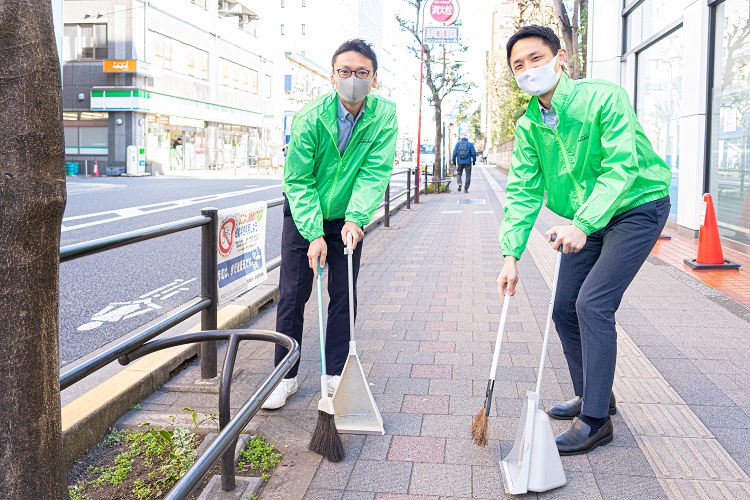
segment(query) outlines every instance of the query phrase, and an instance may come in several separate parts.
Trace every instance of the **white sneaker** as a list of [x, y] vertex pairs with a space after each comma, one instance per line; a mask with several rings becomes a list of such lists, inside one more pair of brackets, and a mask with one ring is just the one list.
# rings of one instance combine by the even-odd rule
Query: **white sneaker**
[[261, 408], [266, 409], [277, 409], [283, 407], [290, 396], [297, 392], [298, 388], [298, 385], [296, 377], [295, 378], [283, 379], [262, 405]]
[[338, 387], [341, 379], [341, 375], [332, 376], [327, 374], [327, 380], [328, 392], [329, 396], [333, 395]]

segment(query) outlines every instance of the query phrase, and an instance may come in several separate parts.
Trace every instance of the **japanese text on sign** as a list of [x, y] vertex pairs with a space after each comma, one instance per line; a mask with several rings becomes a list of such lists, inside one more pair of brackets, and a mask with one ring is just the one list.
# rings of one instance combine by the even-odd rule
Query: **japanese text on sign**
[[267, 206], [265, 202], [260, 202], [239, 207], [219, 211], [218, 250], [217, 269], [220, 304], [232, 298], [253, 288], [265, 280], [267, 276], [265, 261], [265, 242]]

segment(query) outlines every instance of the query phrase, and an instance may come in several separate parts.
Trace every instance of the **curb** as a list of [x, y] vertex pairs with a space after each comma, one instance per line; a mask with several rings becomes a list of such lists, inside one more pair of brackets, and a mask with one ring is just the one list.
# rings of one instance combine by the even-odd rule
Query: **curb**
[[[156, 391], [171, 378], [171, 372], [186, 360], [198, 355], [200, 346], [193, 344], [168, 349], [151, 354], [134, 363], [62, 408], [63, 463], [66, 468], [102, 439], [117, 420], [130, 410], [131, 406], [139, 403]], [[255, 317], [264, 305], [277, 301], [279, 297], [278, 282], [279, 270], [274, 270], [269, 273], [266, 281], [218, 311], [218, 329], [230, 329], [239, 328]], [[364, 229], [365, 234], [376, 228], [384, 220], [384, 209], [380, 209]], [[405, 199], [392, 206], [391, 216], [407, 204]], [[199, 324], [180, 334], [201, 331]]]

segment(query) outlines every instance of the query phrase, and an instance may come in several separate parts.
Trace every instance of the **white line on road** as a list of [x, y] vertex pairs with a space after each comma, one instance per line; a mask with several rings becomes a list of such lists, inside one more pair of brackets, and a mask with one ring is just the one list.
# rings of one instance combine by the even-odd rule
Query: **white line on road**
[[[251, 189], [190, 198], [139, 206], [69, 217], [63, 219], [62, 232], [70, 231], [87, 227], [119, 221], [130, 218], [147, 215], [158, 212], [181, 208], [192, 205], [200, 204], [204, 204], [208, 202], [247, 194], [269, 189], [275, 189], [281, 186], [281, 184], [273, 184], [273, 185], [258, 187]], [[109, 217], [73, 225], [65, 225], [67, 222], [103, 217], [104, 215]]]

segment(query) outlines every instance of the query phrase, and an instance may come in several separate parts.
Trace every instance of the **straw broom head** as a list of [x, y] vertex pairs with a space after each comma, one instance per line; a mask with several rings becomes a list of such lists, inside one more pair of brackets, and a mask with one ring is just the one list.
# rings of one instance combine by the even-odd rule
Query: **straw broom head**
[[318, 420], [309, 445], [309, 450], [321, 455], [331, 462], [340, 462], [345, 456], [343, 444], [335, 425], [334, 411], [332, 398], [326, 397], [320, 400], [318, 406]]

